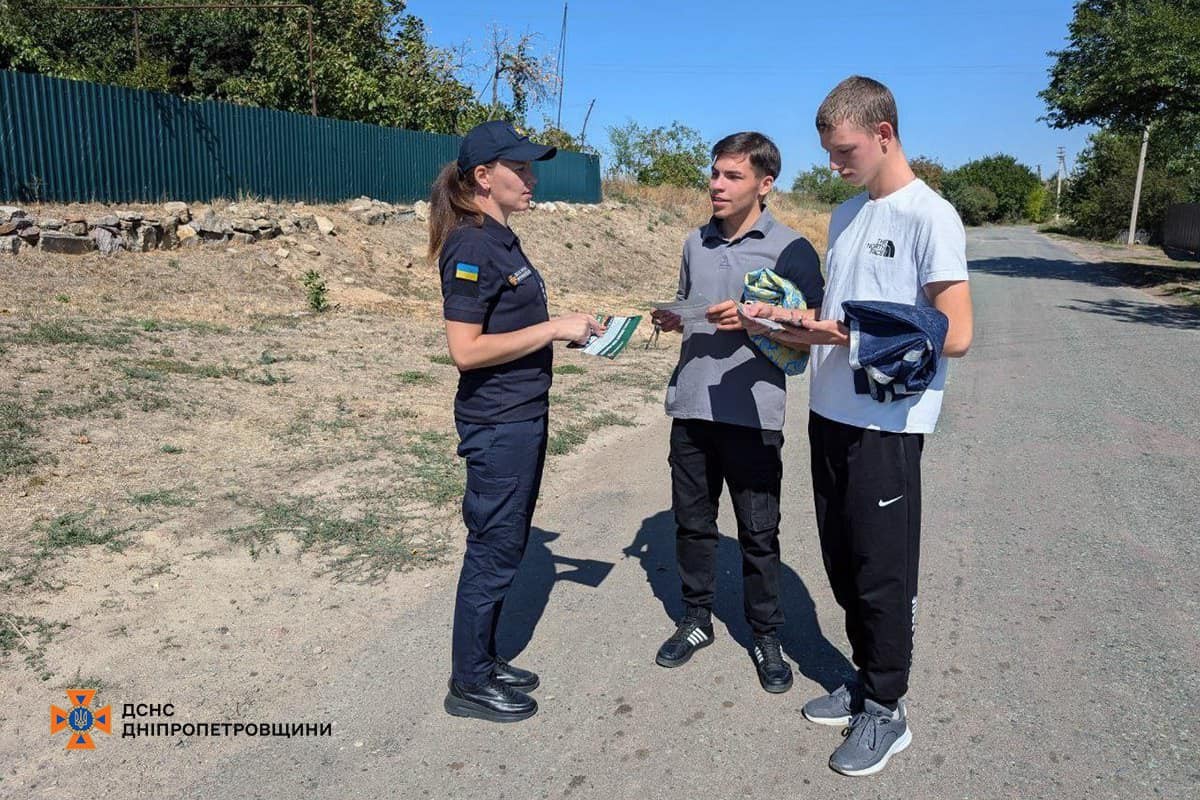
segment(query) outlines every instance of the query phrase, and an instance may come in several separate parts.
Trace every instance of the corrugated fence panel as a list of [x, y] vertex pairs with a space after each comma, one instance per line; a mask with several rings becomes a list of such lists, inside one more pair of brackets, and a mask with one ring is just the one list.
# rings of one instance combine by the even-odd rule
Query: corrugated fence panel
[[1169, 206], [1167, 210], [1163, 228], [1163, 244], [1165, 249], [1185, 252], [1200, 257], [1200, 203], [1182, 203]]
[[[210, 101], [187, 101], [175, 96], [0, 70], [0, 200], [67, 202], [159, 202], [170, 199], [195, 201], [246, 196], [312, 202], [334, 202], [363, 195], [392, 202], [409, 202], [425, 198], [441, 166], [457, 157], [460, 137], [404, 130]], [[538, 199], [597, 203], [602, 198], [598, 157], [562, 151], [554, 160], [536, 163]]]

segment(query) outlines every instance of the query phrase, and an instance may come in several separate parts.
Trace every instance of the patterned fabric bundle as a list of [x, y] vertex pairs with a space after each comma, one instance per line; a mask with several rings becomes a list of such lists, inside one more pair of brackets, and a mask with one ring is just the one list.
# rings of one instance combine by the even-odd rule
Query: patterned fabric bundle
[[[782, 306], [787, 309], [807, 309], [805, 298], [795, 285], [768, 268], [762, 268], [746, 274], [742, 299], [744, 303], [754, 301]], [[802, 374], [808, 365], [809, 354], [778, 343], [763, 335], [752, 335], [750, 341], [771, 361], [789, 376]]]

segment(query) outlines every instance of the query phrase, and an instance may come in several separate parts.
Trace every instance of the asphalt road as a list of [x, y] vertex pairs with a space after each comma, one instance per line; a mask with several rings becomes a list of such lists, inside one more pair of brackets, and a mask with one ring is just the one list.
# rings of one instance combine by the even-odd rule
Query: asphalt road
[[139, 768], [154, 773], [155, 796], [285, 798], [726, 798], [763, 796], [873, 798], [1179, 798], [1200, 796], [1196, 712], [1200, 705], [1200, 563], [1196, 546], [1200, 479], [1200, 316], [1120, 285], [1030, 230], [1008, 228], [971, 231], [969, 248], [977, 321], [975, 345], [966, 359], [953, 365], [941, 424], [924, 451], [925, 524], [916, 656], [909, 705], [914, 744], [875, 778], [848, 779], [829, 771], [825, 761], [840, 739], [837, 730], [807, 724], [798, 711], [806, 698], [836, 684], [848, 668], [841, 618], [820, 565], [807, 472], [806, 378], [793, 380], [787, 433], [783, 533], [786, 653], [798, 669], [794, 689], [776, 697], [760, 690], [748, 653], [735, 541], [722, 540], [716, 642], [682, 669], [662, 670], [652, 659], [679, 606], [666, 467], [667, 421], [624, 434], [551, 476], [503, 630], [503, 649], [542, 676], [541, 713], [525, 723], [503, 726], [450, 718], [440, 708], [448, 670], [453, 581], [447, 570], [424, 602], [398, 617], [380, 618], [373, 638], [344, 643], [344, 671], [323, 678], [294, 703], [295, 719], [338, 721], [333, 738], [263, 739], [232, 749], [210, 739], [202, 767], [172, 775], [170, 748]]

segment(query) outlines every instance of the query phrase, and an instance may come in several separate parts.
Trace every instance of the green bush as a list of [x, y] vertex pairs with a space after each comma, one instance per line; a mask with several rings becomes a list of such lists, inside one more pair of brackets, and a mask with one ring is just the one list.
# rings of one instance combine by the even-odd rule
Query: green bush
[[946, 198], [970, 196], [974, 201], [979, 199], [978, 193], [963, 194], [968, 187], [982, 187], [987, 189], [995, 196], [996, 204], [986, 221], [995, 222], [1011, 222], [1020, 220], [1024, 216], [1026, 201], [1031, 190], [1040, 185], [1040, 181], [1034, 172], [1011, 156], [1002, 153], [969, 162], [946, 174], [943, 181]]
[[1043, 223], [1049, 218], [1053, 203], [1046, 187], [1041, 183], [1030, 190], [1026, 197], [1024, 209], [1024, 218], [1035, 223]]
[[947, 193], [946, 197], [955, 207], [965, 225], [979, 225], [995, 219], [999, 203], [996, 194], [990, 189], [984, 186], [974, 185], [956, 186]]
[[918, 156], [910, 160], [910, 166], [916, 176], [925, 182], [931, 188], [939, 192], [943, 191], [943, 184], [946, 170], [940, 162], [925, 156]]
[[669, 127], [646, 129], [631, 121], [625, 125], [608, 129], [613, 155], [608, 176], [615, 178], [631, 178], [644, 185], [669, 185], [702, 189], [708, 187], [708, 174], [711, 163], [709, 148], [696, 130], [675, 122]]
[[308, 304], [311, 309], [318, 312], [326, 311], [330, 307], [327, 298], [327, 286], [317, 270], [308, 270], [303, 276], [302, 281], [306, 291]]
[[854, 186], [843, 180], [827, 166], [813, 165], [808, 171], [799, 173], [793, 182], [792, 191], [797, 194], [824, 204], [837, 205], [862, 192], [863, 188]]

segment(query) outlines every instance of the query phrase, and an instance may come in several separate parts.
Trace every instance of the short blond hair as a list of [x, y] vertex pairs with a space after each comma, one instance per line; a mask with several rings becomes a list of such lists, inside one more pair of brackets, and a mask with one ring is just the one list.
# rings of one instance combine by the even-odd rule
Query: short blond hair
[[832, 130], [846, 121], [864, 130], [870, 130], [879, 123], [886, 122], [891, 125], [895, 136], [899, 139], [897, 106], [892, 92], [883, 84], [871, 78], [853, 75], [840, 82], [828, 95], [819, 107], [816, 117], [816, 129], [822, 133]]

